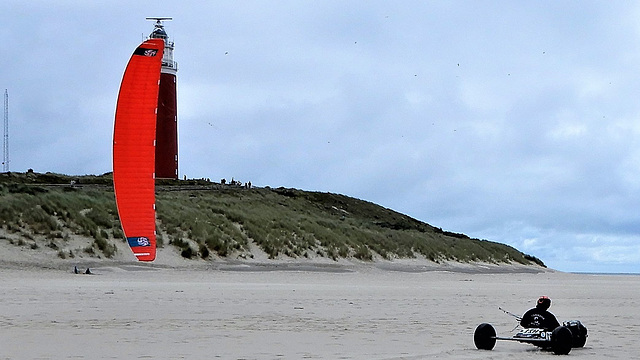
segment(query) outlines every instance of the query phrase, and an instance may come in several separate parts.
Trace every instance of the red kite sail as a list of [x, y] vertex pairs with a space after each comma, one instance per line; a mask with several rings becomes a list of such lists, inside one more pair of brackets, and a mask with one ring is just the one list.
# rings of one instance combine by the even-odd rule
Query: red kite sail
[[113, 174], [114, 188], [119, 215], [124, 233], [135, 256], [141, 261], [154, 261], [156, 254], [155, 208], [155, 166], [156, 122], [161, 64], [163, 55], [164, 43], [163, 39], [149, 39], [136, 48], [126, 68], [119, 92], [115, 117], [113, 148]]

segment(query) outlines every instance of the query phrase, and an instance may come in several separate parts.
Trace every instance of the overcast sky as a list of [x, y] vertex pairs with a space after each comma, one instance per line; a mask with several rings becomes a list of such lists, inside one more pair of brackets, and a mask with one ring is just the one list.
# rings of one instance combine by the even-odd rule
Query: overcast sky
[[99, 175], [110, 171], [115, 104], [122, 74], [133, 50], [154, 27], [145, 16], [172, 16], [165, 28], [175, 44], [178, 78], [179, 177], [247, 180], [258, 186], [287, 187], [344, 194], [380, 204], [449, 231], [504, 243], [542, 259], [549, 267], [565, 271], [606, 272], [640, 272], [640, 4], [634, 1], [301, 1], [167, 1], [3, 0], [0, 4], [0, 88], [9, 90], [10, 140], [10, 170]]

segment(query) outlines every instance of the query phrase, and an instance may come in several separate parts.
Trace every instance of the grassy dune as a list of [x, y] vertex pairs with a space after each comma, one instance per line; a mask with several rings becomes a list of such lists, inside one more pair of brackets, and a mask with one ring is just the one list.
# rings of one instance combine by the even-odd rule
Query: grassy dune
[[[212, 258], [216, 256], [231, 258], [251, 258], [251, 244], [256, 245], [273, 258], [302, 258], [327, 257], [332, 259], [349, 258], [371, 261], [379, 257], [390, 259], [423, 256], [435, 262], [448, 261], [534, 264], [545, 266], [538, 258], [524, 254], [512, 247], [491, 241], [472, 239], [465, 235], [449, 232], [372, 203], [341, 195], [280, 188], [245, 188], [199, 180], [157, 181], [157, 214], [158, 246], [177, 246], [185, 258]], [[45, 246], [58, 250], [58, 256], [64, 258], [77, 256], [112, 257], [118, 252], [116, 242], [125, 242], [118, 218], [110, 175], [75, 177], [50, 173], [41, 174], [30, 172], [0, 174], [0, 227], [8, 236], [0, 236], [0, 247], [3, 242], [34, 249]], [[80, 248], [70, 249], [68, 245], [72, 239], [86, 239]]]

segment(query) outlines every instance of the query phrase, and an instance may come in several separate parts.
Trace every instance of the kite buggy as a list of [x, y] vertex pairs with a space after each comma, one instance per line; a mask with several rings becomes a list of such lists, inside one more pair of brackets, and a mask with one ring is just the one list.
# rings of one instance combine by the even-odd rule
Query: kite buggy
[[[586, 327], [579, 320], [573, 320], [565, 322], [561, 325], [556, 321], [554, 316], [546, 311], [550, 304], [550, 300], [546, 297], [541, 297], [538, 301], [537, 307], [529, 311], [522, 317], [511, 313], [501, 308], [499, 309], [507, 314], [515, 317], [522, 329], [513, 336], [507, 337], [497, 336], [496, 330], [491, 324], [485, 323], [480, 324], [476, 329], [474, 333], [474, 341], [476, 348], [484, 350], [492, 350], [498, 340], [515, 341], [531, 344], [553, 352], [557, 355], [568, 355], [572, 348], [584, 347], [588, 336]], [[541, 321], [542, 317], [537, 314], [531, 315], [532, 312], [546, 315], [550, 315], [553, 319], [550, 326]]]

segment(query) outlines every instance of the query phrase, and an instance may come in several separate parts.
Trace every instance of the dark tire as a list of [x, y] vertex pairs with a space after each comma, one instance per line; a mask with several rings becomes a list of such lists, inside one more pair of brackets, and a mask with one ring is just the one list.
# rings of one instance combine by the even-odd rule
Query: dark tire
[[585, 346], [587, 339], [586, 328], [584, 328], [584, 332], [582, 332], [576, 335], [574, 333], [573, 340], [573, 345], [571, 345], [575, 348], [581, 348]]
[[578, 320], [572, 320], [564, 323], [563, 325], [569, 328], [572, 333], [573, 337], [573, 348], [580, 348], [585, 346], [587, 340], [588, 334], [587, 328]]
[[491, 324], [485, 323], [481, 323], [476, 329], [474, 333], [474, 341], [475, 345], [478, 349], [485, 350], [492, 350], [496, 343], [496, 332], [494, 328]]
[[567, 355], [571, 350], [573, 342], [573, 336], [571, 331], [566, 326], [560, 326], [553, 330], [551, 337], [551, 347], [554, 354], [559, 355]]

